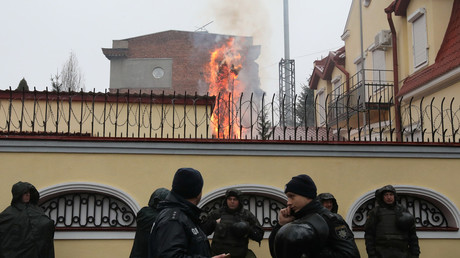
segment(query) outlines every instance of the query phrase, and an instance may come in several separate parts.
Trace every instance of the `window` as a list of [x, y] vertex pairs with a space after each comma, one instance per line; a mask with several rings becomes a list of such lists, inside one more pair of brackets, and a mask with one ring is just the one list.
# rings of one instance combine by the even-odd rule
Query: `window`
[[375, 92], [381, 89], [385, 82], [385, 71], [386, 67], [385, 58], [385, 51], [378, 49], [377, 49], [372, 52], [373, 66], [373, 91]]
[[364, 75], [365, 77], [365, 68], [363, 67], [365, 60], [362, 59], [360, 55], [359, 57], [354, 60], [354, 64], [356, 65], [356, 70], [357, 72], [354, 79], [352, 79], [352, 88], [363, 86], [362, 85], [363, 80], [365, 80]]
[[321, 125], [325, 123], [326, 117], [326, 108], [324, 88], [318, 92], [318, 100], [317, 104], [319, 120], [319, 125]]
[[269, 231], [276, 225], [278, 218], [279, 210], [286, 207], [286, 201], [287, 199], [283, 191], [268, 186], [252, 185], [239, 185], [237, 186], [232, 186], [220, 189], [209, 194], [202, 198], [199, 207], [206, 212], [219, 208], [223, 202], [226, 190], [233, 187], [236, 188], [242, 192], [242, 206], [256, 216], [265, 231]]
[[408, 22], [412, 23], [412, 32], [413, 50], [413, 54], [414, 68], [417, 68], [427, 63], [428, 59], [428, 45], [427, 41], [426, 18], [426, 12], [424, 8], [420, 8], [415, 12], [408, 17]]
[[339, 97], [342, 93], [342, 91], [341, 76], [339, 76], [341, 75], [337, 76], [331, 81], [333, 85], [333, 94], [334, 98], [335, 98]]
[[[416, 219], [417, 235], [421, 238], [460, 238], [460, 233], [458, 230], [460, 219], [460, 214], [458, 210], [452, 202], [444, 196], [430, 189], [414, 186], [394, 186], [400, 198], [401, 202]], [[372, 190], [363, 196], [357, 201], [352, 206], [347, 215], [346, 220], [355, 232], [355, 238], [361, 238], [365, 237], [363, 231], [368, 212], [375, 206], [375, 190]]]
[[139, 208], [136, 202], [125, 193], [109, 186], [87, 183], [67, 183], [53, 186], [40, 191], [40, 200], [39, 205], [50, 218], [55, 222], [56, 230], [55, 239], [129, 239], [134, 237], [134, 232], [136, 228], [136, 215]]

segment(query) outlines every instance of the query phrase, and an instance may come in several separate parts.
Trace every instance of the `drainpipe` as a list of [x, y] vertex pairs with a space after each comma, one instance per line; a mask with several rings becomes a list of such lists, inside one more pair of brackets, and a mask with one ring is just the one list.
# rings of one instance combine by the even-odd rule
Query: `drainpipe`
[[401, 141], [401, 125], [400, 104], [397, 95], [399, 91], [399, 78], [398, 80], [399, 75], [397, 51], [397, 39], [395, 27], [392, 18], [392, 14], [395, 10], [396, 0], [390, 4], [385, 10], [392, 35], [393, 55], [393, 72], [394, 88], [395, 118], [396, 140]]

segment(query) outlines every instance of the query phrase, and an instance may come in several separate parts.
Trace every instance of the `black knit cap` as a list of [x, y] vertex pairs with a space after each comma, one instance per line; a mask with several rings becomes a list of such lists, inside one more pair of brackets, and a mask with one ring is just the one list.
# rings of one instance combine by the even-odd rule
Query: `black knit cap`
[[204, 181], [200, 172], [192, 168], [181, 168], [176, 171], [173, 180], [172, 187], [171, 191], [179, 195], [185, 199], [190, 199], [196, 197], [201, 193]]
[[316, 186], [314, 182], [309, 175], [302, 174], [291, 178], [292, 179], [286, 184], [285, 189], [285, 193], [289, 192], [303, 196], [311, 199], [315, 199], [317, 195], [317, 190]]

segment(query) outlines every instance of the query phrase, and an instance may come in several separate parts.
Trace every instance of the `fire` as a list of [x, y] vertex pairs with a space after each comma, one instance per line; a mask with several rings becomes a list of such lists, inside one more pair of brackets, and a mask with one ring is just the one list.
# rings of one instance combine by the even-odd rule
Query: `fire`
[[217, 97], [214, 110], [211, 119], [211, 124], [214, 135], [218, 138], [240, 138], [240, 122], [237, 113], [237, 106], [238, 100], [244, 88], [243, 83], [239, 80], [238, 75], [242, 68], [243, 60], [242, 50], [235, 42], [235, 38], [228, 38], [226, 43], [217, 48], [211, 53], [210, 60], [206, 68], [206, 81], [209, 85], [209, 94]]

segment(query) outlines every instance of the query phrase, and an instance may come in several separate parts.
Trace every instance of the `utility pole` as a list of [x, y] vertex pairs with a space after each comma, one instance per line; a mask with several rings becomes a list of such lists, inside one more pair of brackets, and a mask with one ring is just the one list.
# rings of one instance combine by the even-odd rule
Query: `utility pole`
[[293, 118], [293, 114], [295, 93], [295, 65], [294, 60], [290, 60], [289, 27], [289, 13], [288, 0], [283, 0], [284, 28], [284, 59], [281, 59], [279, 66], [279, 93], [280, 113], [280, 117], [283, 124], [282, 126], [295, 126], [295, 118]]

